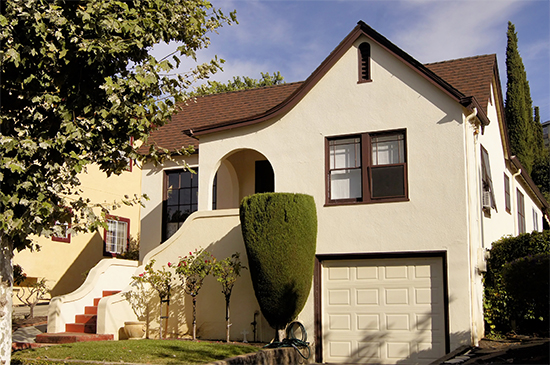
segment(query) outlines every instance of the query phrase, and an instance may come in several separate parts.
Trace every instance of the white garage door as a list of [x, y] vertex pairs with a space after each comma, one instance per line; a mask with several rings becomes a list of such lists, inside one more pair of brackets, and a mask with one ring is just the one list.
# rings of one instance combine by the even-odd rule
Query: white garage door
[[329, 363], [427, 364], [445, 354], [445, 313], [442, 258], [423, 258], [343, 260], [331, 260], [323, 261], [322, 331], [323, 341], [323, 361]]

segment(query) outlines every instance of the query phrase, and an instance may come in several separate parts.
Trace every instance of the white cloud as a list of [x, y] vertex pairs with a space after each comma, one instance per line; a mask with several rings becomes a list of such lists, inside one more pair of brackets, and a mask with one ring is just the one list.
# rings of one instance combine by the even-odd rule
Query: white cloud
[[505, 40], [506, 28], [502, 27], [506, 20], [525, 3], [520, 1], [489, 1], [444, 1], [402, 2], [402, 11], [408, 14], [402, 28], [393, 35], [394, 41], [399, 44], [409, 53], [422, 62], [431, 62], [480, 54], [495, 53]]

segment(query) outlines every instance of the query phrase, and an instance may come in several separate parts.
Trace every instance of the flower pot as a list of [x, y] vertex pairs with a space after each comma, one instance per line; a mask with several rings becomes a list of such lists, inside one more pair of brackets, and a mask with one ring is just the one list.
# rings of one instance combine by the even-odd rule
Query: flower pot
[[141, 339], [144, 337], [146, 326], [146, 322], [144, 321], [126, 321], [128, 322], [124, 322], [124, 329], [128, 337], [128, 339]]

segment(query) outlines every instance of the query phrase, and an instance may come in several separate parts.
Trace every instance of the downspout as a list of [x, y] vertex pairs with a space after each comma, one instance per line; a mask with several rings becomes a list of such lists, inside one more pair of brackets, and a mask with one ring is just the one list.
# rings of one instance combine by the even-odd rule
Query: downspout
[[[511, 191], [510, 193], [512, 199], [512, 195], [515, 203], [514, 205], [516, 209], [515, 208], [516, 216], [513, 218], [514, 222], [514, 235], [518, 235], [518, 228], [519, 230], [518, 223], [518, 212], [519, 210], [518, 203], [517, 199], [518, 195], [515, 188], [516, 184], [516, 177], [520, 175], [522, 171], [520, 167], [516, 173], [512, 175], [512, 185]], [[514, 210], [511, 211], [514, 212]]]
[[[470, 162], [468, 159], [468, 148], [465, 149], [466, 163], [467, 186], [468, 221], [469, 252], [470, 274], [470, 315], [472, 326], [471, 339], [471, 343], [476, 346], [478, 345], [477, 336], [477, 316], [474, 308], [478, 308], [477, 301], [476, 281], [475, 279], [476, 273], [475, 264], [478, 260], [474, 260], [474, 256], [477, 252], [473, 248], [473, 243], [475, 239], [474, 233], [472, 227], [471, 217], [476, 216], [477, 226], [478, 228], [480, 219], [479, 214], [479, 210], [477, 205], [472, 206], [472, 201], [478, 202], [479, 198], [477, 172], [477, 136], [479, 133], [478, 125], [475, 125], [474, 119], [477, 115], [477, 108], [473, 108], [472, 113], [467, 116], [465, 120], [465, 129], [471, 124], [474, 128], [473, 138], [474, 152], [474, 168], [475, 180], [474, 185], [475, 187], [474, 192], [475, 196], [472, 198], [472, 189], [470, 189], [471, 176], [470, 169]], [[471, 214], [473, 209], [475, 209], [475, 215]], [[477, 228], [475, 232], [479, 232]]]

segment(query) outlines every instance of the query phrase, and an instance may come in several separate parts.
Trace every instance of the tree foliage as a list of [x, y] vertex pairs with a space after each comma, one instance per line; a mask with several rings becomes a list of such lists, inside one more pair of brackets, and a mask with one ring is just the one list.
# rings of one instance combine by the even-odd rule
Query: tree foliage
[[[29, 234], [50, 235], [55, 222], [67, 223], [72, 220], [73, 230], [97, 221], [86, 200], [78, 196], [78, 173], [84, 171], [87, 164], [96, 163], [107, 174], [119, 174], [126, 170], [129, 159], [140, 159], [132, 140], [144, 140], [151, 130], [167, 122], [175, 111], [175, 102], [182, 99], [184, 90], [196, 79], [205, 77], [220, 68], [221, 60], [215, 59], [198, 67], [188, 74], [171, 76], [170, 71], [179, 65], [181, 56], [194, 58], [196, 50], [208, 46], [208, 34], [224, 24], [234, 21], [234, 14], [227, 16], [204, 0], [134, 1], [73, 1], [27, 0], [3, 2], [0, 15], [0, 31], [2, 71], [1, 105], [0, 204], [0, 229], [17, 250], [30, 245]], [[158, 60], [147, 53], [148, 49], [158, 42], [183, 42], [169, 58]], [[154, 158], [159, 152], [151, 151]]]
[[180, 259], [175, 270], [181, 280], [184, 292], [192, 297], [193, 318], [192, 339], [196, 340], [196, 303], [197, 297], [203, 285], [205, 279], [211, 272], [216, 263], [215, 257], [205, 249], [196, 250], [188, 253], [190, 254]]
[[[523, 234], [516, 237], [505, 237], [493, 243], [487, 263], [487, 271], [484, 276], [484, 313], [486, 324], [486, 332], [494, 335], [505, 334], [513, 330], [513, 320], [515, 324], [515, 330], [524, 334], [531, 334], [530, 331], [541, 331], [548, 330], [549, 316], [539, 314], [544, 312], [544, 304], [539, 303], [540, 300], [548, 300], [548, 288], [544, 289], [543, 284], [548, 282], [550, 273], [546, 270], [544, 265], [548, 265], [547, 257], [550, 252], [550, 231], [535, 232]], [[529, 289], [537, 288], [527, 296], [537, 298], [536, 302], [523, 296]], [[522, 277], [525, 284], [523, 290], [517, 287]]]
[[250, 196], [243, 199], [240, 206], [240, 216], [242, 233], [247, 252], [250, 272], [255, 294], [263, 314], [270, 326], [278, 330], [284, 329], [286, 325], [296, 318], [303, 308], [310, 292], [312, 282], [317, 232], [317, 219], [314, 199], [310, 195], [286, 193], [264, 193]]
[[[226, 15], [205, 0], [138, 0], [128, 1], [106, 0], [77, 1], [59, 0], [15, 0], [0, 2], [0, 60], [1, 64], [0, 143], [0, 302], [10, 309], [12, 277], [11, 260], [13, 249], [32, 247], [31, 234], [48, 236], [61, 231], [64, 223], [71, 223], [71, 231], [94, 229], [101, 225], [109, 207], [96, 206], [80, 195], [78, 174], [85, 171], [88, 164], [95, 163], [108, 175], [123, 173], [131, 159], [141, 159], [134, 141], [145, 141], [151, 131], [167, 122], [176, 110], [175, 103], [183, 99], [185, 90], [196, 80], [204, 78], [220, 69], [222, 61], [216, 58], [184, 74], [173, 74], [172, 70], [181, 64], [179, 57], [195, 58], [195, 52], [209, 45], [209, 34], [221, 26], [236, 21], [234, 13]], [[0, 362], [9, 362], [10, 330], [5, 316], [0, 316]], [[156, 59], [147, 52], [156, 43], [174, 41], [180, 44], [175, 52], [162, 59]], [[161, 160], [163, 152], [151, 147], [149, 157]]]
[[239, 76], [233, 77], [233, 80], [228, 80], [225, 84], [217, 81], [208, 81], [207, 83], [200, 86], [194, 91], [189, 93], [190, 96], [200, 96], [225, 92], [249, 89], [284, 84], [284, 79], [279, 72], [274, 72], [272, 76], [269, 72], [266, 73], [261, 73], [261, 79], [254, 79], [246, 76], [240, 77]]
[[238, 251], [235, 254], [220, 261], [217, 261], [213, 267], [213, 274], [222, 287], [222, 292], [225, 298], [226, 308], [226, 312], [225, 316], [226, 322], [226, 342], [230, 342], [230, 301], [233, 288], [240, 274], [241, 270], [248, 268], [241, 264], [240, 255]]
[[[540, 121], [536, 122], [533, 116], [533, 110], [529, 84], [523, 62], [518, 49], [518, 40], [514, 25], [510, 22], [508, 23], [506, 57], [507, 85], [505, 108], [505, 118], [509, 136], [512, 154], [516, 155], [529, 174], [531, 174], [533, 167], [541, 157], [544, 151]], [[535, 108], [535, 114], [538, 115], [538, 108]]]

